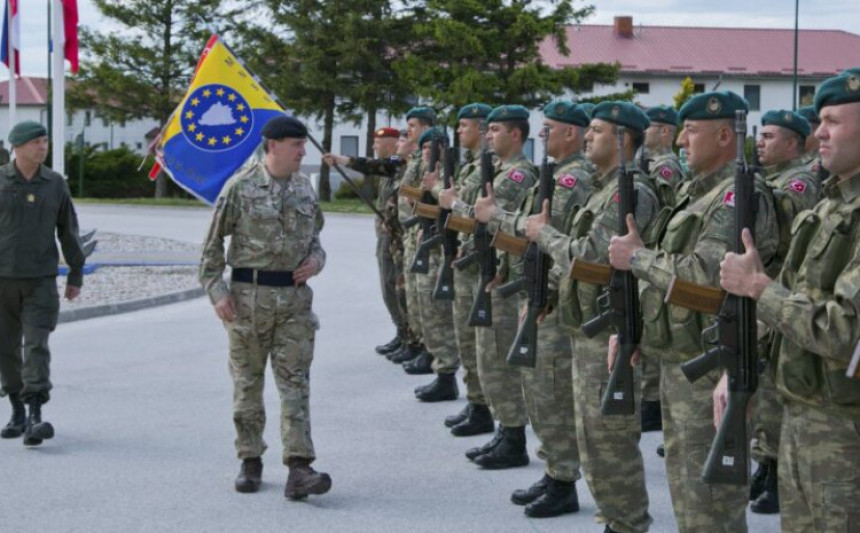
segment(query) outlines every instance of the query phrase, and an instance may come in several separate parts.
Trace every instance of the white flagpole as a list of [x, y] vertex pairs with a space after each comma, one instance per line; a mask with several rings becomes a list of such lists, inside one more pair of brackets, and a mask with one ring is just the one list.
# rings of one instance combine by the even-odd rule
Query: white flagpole
[[52, 0], [53, 16], [52, 24], [53, 28], [52, 37], [53, 41], [52, 46], [52, 69], [53, 73], [52, 86], [52, 137], [51, 142], [53, 158], [52, 163], [52, 169], [65, 177], [64, 161], [65, 139], [64, 129], [65, 125], [65, 77], [64, 48], [65, 40], [62, 2], [58, 0]]
[[15, 63], [16, 53], [16, 49], [14, 48], [13, 27], [13, 20], [11, 8], [11, 0], [6, 0], [7, 25], [6, 32], [8, 40], [7, 45], [9, 53], [9, 129], [17, 123], [16, 110], [16, 104], [17, 100]]

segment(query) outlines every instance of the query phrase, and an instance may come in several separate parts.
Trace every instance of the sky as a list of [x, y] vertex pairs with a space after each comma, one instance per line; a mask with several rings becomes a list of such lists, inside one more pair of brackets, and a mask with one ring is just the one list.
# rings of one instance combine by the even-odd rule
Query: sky
[[[596, 6], [595, 14], [583, 23], [590, 24], [612, 24], [613, 16], [628, 15], [633, 17], [634, 25], [654, 26], [659, 25], [682, 26], [773, 28], [794, 28], [795, 2], [789, 0], [664, 0], [580, 0], [578, 4], [589, 3]], [[19, 0], [19, 10], [21, 14], [22, 52], [22, 72], [29, 76], [45, 76], [47, 71], [47, 0]], [[860, 35], [860, 0], [798, 0], [800, 9], [799, 25], [800, 29], [838, 29]], [[120, 30], [101, 17], [91, 0], [78, 0], [80, 23], [101, 31], [110, 32]], [[8, 70], [0, 63], [0, 79], [8, 79]]]

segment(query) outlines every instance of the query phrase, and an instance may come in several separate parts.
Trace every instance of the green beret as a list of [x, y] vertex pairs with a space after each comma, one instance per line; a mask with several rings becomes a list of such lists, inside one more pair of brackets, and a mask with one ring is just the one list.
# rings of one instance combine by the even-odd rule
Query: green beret
[[569, 124], [585, 127], [589, 125], [590, 119], [589, 115], [579, 106], [568, 100], [554, 100], [546, 105], [543, 110], [545, 117], [549, 119]]
[[655, 106], [646, 110], [646, 114], [652, 123], [656, 123], [667, 124], [673, 126], [677, 126], [678, 120], [678, 115], [674, 108], [666, 106]]
[[34, 121], [23, 121], [14, 126], [9, 133], [8, 139], [12, 147], [19, 146], [39, 137], [47, 136], [47, 129], [41, 124]]
[[589, 102], [584, 102], [577, 105], [591, 117], [593, 112], [593, 110], [596, 106], [596, 104]]
[[800, 116], [804, 118], [811, 124], [820, 124], [821, 121], [815, 110], [814, 106], [806, 106], [798, 109], [797, 112]]
[[650, 126], [650, 121], [647, 115], [637, 106], [629, 102], [621, 101], [605, 101], [598, 104], [594, 109], [592, 113], [592, 118], [602, 120], [642, 132]]
[[448, 137], [446, 132], [443, 128], [439, 127], [432, 127], [424, 131], [419, 138], [418, 143], [419, 148], [423, 146], [426, 142], [437, 139], [442, 141], [448, 144]]
[[492, 109], [489, 105], [481, 103], [471, 103], [461, 108], [458, 113], [457, 118], [458, 120], [463, 119], [482, 119], [487, 117], [491, 113]]
[[435, 112], [432, 108], [426, 107], [414, 107], [407, 112], [406, 118], [407, 122], [409, 119], [416, 118], [420, 119], [432, 125], [435, 123], [436, 116]]
[[860, 67], [855, 67], [853, 68], [849, 68], [842, 71], [839, 75], [851, 75], [860, 76]]
[[520, 120], [528, 120], [530, 115], [528, 110], [524, 107], [520, 105], [503, 105], [493, 109], [487, 118], [487, 123]]
[[686, 120], [701, 120], [734, 119], [736, 111], [742, 110], [748, 112], [749, 106], [745, 99], [730, 91], [719, 91], [699, 94], [694, 96], [685, 103], [680, 110], [678, 119], [680, 123]]
[[787, 110], [772, 110], [765, 113], [761, 119], [762, 126], [771, 125], [779, 126], [791, 130], [805, 138], [811, 133], [811, 127], [809, 122], [798, 113]]
[[294, 117], [285, 115], [281, 115], [268, 120], [264, 125], [261, 131], [262, 137], [269, 139], [278, 140], [286, 138], [303, 138], [307, 137], [307, 127], [300, 121]]
[[819, 87], [815, 95], [815, 110], [819, 115], [823, 107], [831, 105], [838, 105], [860, 101], [860, 69], [848, 69], [838, 76], [825, 80]]

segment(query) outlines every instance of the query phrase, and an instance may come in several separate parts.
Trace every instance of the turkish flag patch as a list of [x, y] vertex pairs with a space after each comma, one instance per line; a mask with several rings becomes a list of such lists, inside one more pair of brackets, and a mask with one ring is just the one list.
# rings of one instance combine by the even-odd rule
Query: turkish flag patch
[[724, 205], [728, 205], [730, 207], [735, 207], [735, 191], [731, 190], [727, 191], [724, 197], [723, 201]]
[[620, 199], [620, 197], [619, 192], [616, 192], [613, 197], [612, 200], [613, 203], [619, 203]]
[[660, 175], [663, 179], [668, 181], [669, 179], [672, 175], [672, 171], [668, 166], [664, 166], [659, 169], [659, 173]]
[[565, 188], [572, 188], [576, 185], [577, 181], [576, 177], [566, 173], [560, 177], [557, 181], [558, 185]]
[[518, 183], [522, 183], [525, 177], [524, 172], [516, 169], [512, 169], [514, 170], [509, 171], [508, 175], [509, 179]]
[[790, 190], [799, 193], [803, 193], [806, 189], [807, 185], [803, 181], [795, 179], [790, 182], [789, 187]]

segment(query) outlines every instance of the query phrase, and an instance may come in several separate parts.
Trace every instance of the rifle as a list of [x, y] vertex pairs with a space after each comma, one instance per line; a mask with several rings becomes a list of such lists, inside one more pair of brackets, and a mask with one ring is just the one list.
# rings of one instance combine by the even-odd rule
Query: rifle
[[[634, 390], [634, 379], [631, 361], [633, 353], [640, 340], [641, 330], [641, 321], [637, 281], [631, 272], [616, 270], [580, 261], [574, 261], [571, 268], [571, 277], [591, 282], [606, 280], [607, 268], [610, 272], [606, 290], [598, 299], [598, 303], [602, 310], [600, 314], [582, 325], [582, 332], [591, 339], [611, 325], [617, 329], [619, 343], [618, 354], [601, 401], [601, 411], [603, 415], [631, 415], [635, 413]], [[626, 216], [635, 212], [635, 194], [633, 176], [627, 169], [623, 151], [624, 127], [618, 126], [617, 133], [619, 155], [618, 186], [619, 207], [618, 214], [618, 234], [622, 236], [628, 234]]]
[[[429, 274], [429, 263], [431, 247], [425, 244], [433, 237], [436, 230], [432, 219], [418, 216], [417, 217], [422, 227], [422, 236], [421, 241], [417, 249], [412, 263], [409, 270], [414, 273]], [[440, 157], [440, 152], [442, 141], [434, 137], [431, 141], [430, 155], [428, 167], [430, 172], [434, 172], [438, 164]], [[435, 201], [429, 191], [423, 191], [420, 199], [421, 203], [433, 205]]]
[[[492, 236], [487, 229], [487, 225], [476, 221], [473, 233], [474, 251], [475, 259], [479, 265], [480, 278], [475, 296], [471, 307], [468, 319], [468, 325], [475, 327], [492, 327], [492, 295], [485, 290], [488, 284], [495, 278], [497, 271], [497, 259], [495, 251], [491, 244]], [[492, 183], [493, 175], [492, 154], [486, 147], [482, 150], [480, 164], [481, 188], [481, 197], [487, 197], [487, 184]]]
[[[548, 285], [551, 258], [540, 250], [536, 242], [529, 242], [523, 257], [523, 267], [522, 284], [528, 294], [528, 304], [525, 318], [521, 323], [506, 358], [507, 363], [514, 366], [535, 367], [537, 352], [538, 326], [537, 321], [538, 315], [546, 309], [548, 301]], [[532, 215], [541, 213], [544, 201], [552, 202], [555, 183], [553, 176], [554, 164], [549, 163], [546, 148], [550, 128], [544, 127], [543, 135], [544, 145], [544, 153], [540, 171], [538, 193], [532, 208]]]
[[[702, 477], [706, 483], [745, 485], [748, 481], [750, 468], [749, 449], [749, 435], [746, 420], [747, 406], [758, 385], [758, 371], [756, 319], [755, 301], [749, 298], [727, 294], [714, 324], [703, 331], [705, 342], [715, 346], [696, 358], [682, 364], [681, 368], [688, 380], [693, 382], [720, 366], [724, 366], [728, 379], [728, 405], [709, 452], [703, 471]], [[753, 168], [745, 163], [743, 150], [746, 134], [746, 115], [739, 110], [736, 114], [737, 154], [734, 190], [735, 194], [735, 230], [732, 252], [743, 253], [744, 249], [741, 236], [743, 228], [747, 228], [752, 232], [755, 225], [755, 197]]]

